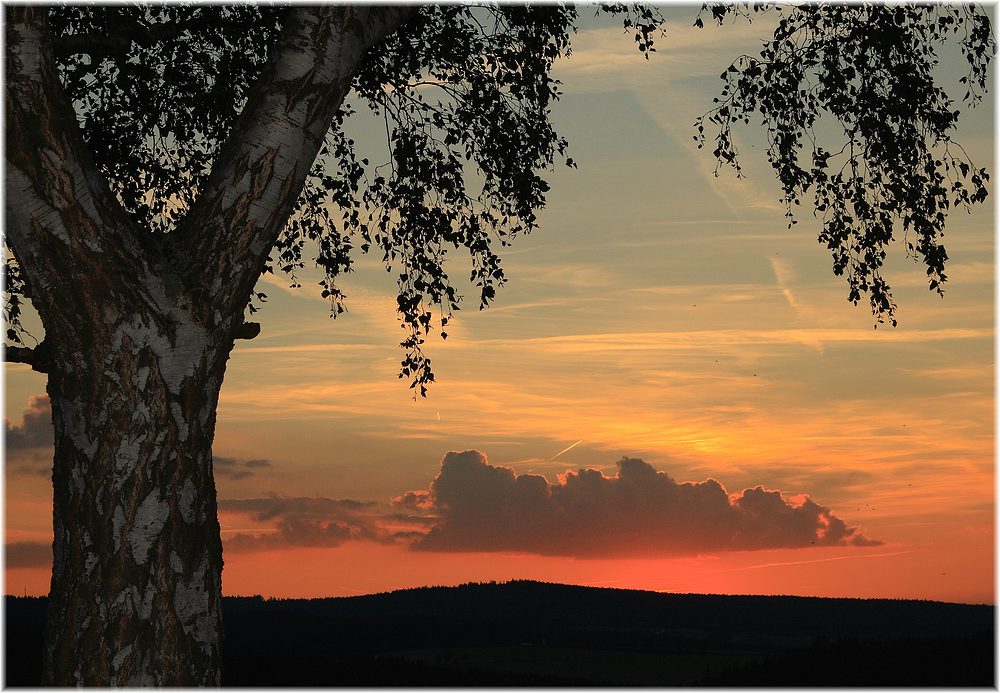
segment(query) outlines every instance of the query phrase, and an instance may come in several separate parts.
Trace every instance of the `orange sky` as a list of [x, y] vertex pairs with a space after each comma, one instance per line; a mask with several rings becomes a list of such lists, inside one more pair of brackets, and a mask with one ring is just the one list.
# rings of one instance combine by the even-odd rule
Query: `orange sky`
[[[553, 115], [580, 168], [551, 174], [552, 193], [538, 233], [518, 240], [503, 259], [509, 281], [492, 309], [459, 312], [447, 339], [427, 342], [438, 380], [420, 402], [395, 376], [401, 356], [393, 284], [374, 258], [363, 258], [343, 284], [350, 312], [332, 322], [307, 272], [298, 291], [269, 278], [260, 337], [237, 345], [223, 388], [215, 450], [226, 552], [225, 593], [303, 596], [358, 594], [401, 587], [518, 578], [659, 590], [994, 601], [994, 230], [992, 198], [972, 215], [954, 213], [948, 224], [949, 282], [944, 300], [927, 291], [922, 270], [896, 251], [886, 272], [899, 304], [899, 328], [874, 330], [867, 308], [847, 303], [844, 280], [833, 276], [828, 252], [814, 241], [819, 222], [804, 212], [795, 230], [786, 230], [776, 183], [752, 131], [741, 147], [746, 180], [714, 176], [711, 155], [694, 149], [691, 123], [706, 109], [731, 58], [752, 49], [765, 24], [691, 30], [692, 11], [671, 7], [678, 20], [647, 64], [617, 28], [584, 28], [576, 38], [573, 57], [557, 68], [566, 93]], [[696, 551], [690, 555], [645, 557], [548, 555], [500, 550], [477, 553], [414, 550], [394, 531], [424, 531], [443, 519], [439, 509], [422, 509], [404, 522], [391, 499], [429, 488], [448, 450], [484, 452], [491, 467], [544, 476], [552, 493], [567, 471], [593, 467], [613, 479], [621, 457], [638, 458], [680, 483], [717, 479], [730, 495], [761, 485], [791, 499], [803, 494], [879, 545]], [[8, 444], [5, 482], [6, 542], [48, 542], [51, 534], [50, 446], [30, 444], [31, 416], [15, 446]], [[8, 424], [17, 428], [32, 396], [44, 392], [44, 379], [24, 366], [7, 364], [5, 389]], [[994, 108], [990, 103], [963, 116], [960, 140], [979, 163], [992, 164]], [[47, 567], [22, 555], [5, 572], [7, 593], [46, 593]], [[236, 502], [277, 497], [289, 506], [268, 518], [238, 510]], [[371, 504], [347, 514], [289, 499], [350, 499]], [[377, 128], [356, 124], [358, 145], [379, 151]], [[329, 523], [342, 522], [351, 539], [337, 538]], [[235, 546], [234, 535], [271, 538]], [[324, 537], [301, 538], [319, 526], [330, 530]], [[570, 522], [550, 531], [580, 530]]]

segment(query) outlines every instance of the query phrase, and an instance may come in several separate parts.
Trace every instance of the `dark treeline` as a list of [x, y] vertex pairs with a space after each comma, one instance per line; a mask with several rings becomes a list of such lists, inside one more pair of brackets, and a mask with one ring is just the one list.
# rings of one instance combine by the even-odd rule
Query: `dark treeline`
[[[359, 597], [306, 600], [266, 600], [259, 597], [225, 598], [224, 686], [431, 685], [796, 685], [994, 686], [994, 607], [919, 601], [665, 594], [517, 581], [509, 583], [423, 588]], [[6, 597], [6, 686], [33, 686], [39, 682], [41, 638], [46, 599]]]

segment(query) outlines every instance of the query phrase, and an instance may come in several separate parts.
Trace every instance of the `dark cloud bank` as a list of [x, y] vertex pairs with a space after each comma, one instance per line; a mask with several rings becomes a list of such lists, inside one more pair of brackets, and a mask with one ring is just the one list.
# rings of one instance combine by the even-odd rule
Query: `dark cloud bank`
[[548, 555], [584, 557], [671, 556], [723, 551], [818, 546], [871, 546], [879, 544], [806, 496], [786, 498], [778, 491], [755, 487], [730, 495], [717, 480], [679, 483], [640, 459], [622, 458], [613, 478], [591, 468], [563, 474], [558, 483], [550, 484], [544, 477], [532, 474], [516, 475], [512, 469], [490, 465], [484, 453], [474, 450], [448, 453], [428, 492], [411, 492], [395, 500], [396, 504], [433, 513], [437, 520], [428, 533], [414, 542], [414, 549], [437, 551], [520, 551]]
[[[804, 495], [790, 496], [759, 486], [731, 494], [716, 480], [679, 483], [640, 459], [622, 458], [616, 475], [609, 478], [595, 468], [566, 472], [554, 484], [535, 474], [518, 475], [510, 468], [490, 465], [486, 455], [476, 450], [447, 453], [429, 489], [410, 491], [392, 500], [392, 505], [345, 499], [276, 496], [218, 501], [221, 513], [244, 516], [265, 528], [224, 533], [225, 548], [231, 552], [292, 547], [335, 547], [352, 540], [407, 544], [414, 550], [450, 552], [489, 552], [506, 551], [584, 558], [679, 556], [729, 551], [824, 546], [873, 546], [881, 544]], [[7, 567], [42, 566], [51, 560], [51, 546], [26, 542], [7, 545]], [[215, 457], [216, 473], [239, 480], [271, 465], [268, 461]], [[16, 444], [25, 448], [42, 426], [26, 413], [24, 425], [14, 429]], [[30, 411], [47, 414], [47, 400], [33, 398]]]
[[508, 551], [583, 558], [677, 556], [727, 551], [824, 546], [874, 546], [882, 543], [867, 538], [858, 527], [850, 526], [825, 507], [804, 496], [790, 496], [758, 486], [730, 495], [717, 480], [679, 483], [640, 459], [622, 458], [616, 475], [609, 478], [594, 468], [565, 473], [555, 484], [536, 474], [517, 475], [509, 468], [490, 465], [483, 452], [471, 450], [448, 453], [429, 489], [408, 492], [394, 499], [391, 507], [347, 499], [270, 497], [219, 502], [222, 511], [246, 515], [255, 522], [277, 524], [270, 532], [244, 532], [227, 535], [226, 547], [233, 551], [298, 546], [336, 546], [348, 540], [407, 543], [415, 550], [451, 552], [478, 551]]

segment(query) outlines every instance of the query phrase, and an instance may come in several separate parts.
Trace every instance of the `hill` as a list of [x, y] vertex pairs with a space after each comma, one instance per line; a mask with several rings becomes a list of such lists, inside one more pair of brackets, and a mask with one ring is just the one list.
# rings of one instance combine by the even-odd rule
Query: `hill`
[[[994, 686], [994, 607], [918, 601], [666, 594], [516, 581], [510, 582], [422, 588], [358, 597], [300, 600], [266, 600], [259, 597], [225, 598], [224, 686], [443, 685], [819, 685]], [[6, 597], [6, 686], [37, 685], [45, 599]]]

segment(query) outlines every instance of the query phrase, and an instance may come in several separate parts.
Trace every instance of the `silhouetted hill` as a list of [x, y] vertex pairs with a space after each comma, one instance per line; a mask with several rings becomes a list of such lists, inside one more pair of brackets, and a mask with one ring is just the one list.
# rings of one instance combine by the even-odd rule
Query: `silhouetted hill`
[[[305, 600], [265, 600], [259, 597], [225, 598], [224, 684], [233, 686], [358, 685], [698, 685], [994, 685], [994, 607], [919, 601], [665, 594], [519, 581], [422, 588], [358, 597]], [[37, 683], [45, 599], [6, 597], [7, 686]]]

